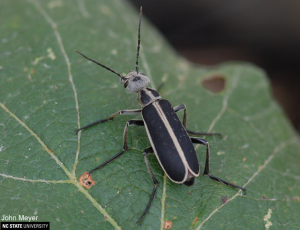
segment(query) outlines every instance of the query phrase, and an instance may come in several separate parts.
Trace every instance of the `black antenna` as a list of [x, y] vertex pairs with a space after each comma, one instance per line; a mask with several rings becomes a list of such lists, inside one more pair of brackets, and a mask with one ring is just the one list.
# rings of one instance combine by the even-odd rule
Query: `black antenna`
[[99, 63], [94, 60], [87, 57], [78, 51], [75, 51], [84, 57], [85, 58], [95, 63], [108, 70], [116, 74], [122, 79], [124, 79], [124, 77], [120, 74], [113, 70]]
[[136, 72], [139, 73], [138, 68], [139, 70], [138, 61], [140, 46], [140, 29], [141, 25], [142, 11], [142, 5], [140, 8], [140, 17], [139, 21], [138, 36], [138, 42], [137, 51], [136, 66]]

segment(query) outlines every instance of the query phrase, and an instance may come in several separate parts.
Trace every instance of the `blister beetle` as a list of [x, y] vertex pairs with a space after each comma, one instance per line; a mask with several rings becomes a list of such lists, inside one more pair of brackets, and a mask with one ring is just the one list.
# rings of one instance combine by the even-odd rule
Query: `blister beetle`
[[[139, 72], [138, 60], [140, 47], [140, 33], [142, 13], [142, 8], [141, 6], [138, 33], [138, 41], [136, 63], [136, 71], [130, 71], [127, 75], [123, 76], [115, 71], [89, 58], [77, 51], [81, 55], [85, 58], [95, 63], [119, 76], [121, 82], [129, 93], [137, 93], [137, 98], [138, 102], [142, 108], [133, 110], [122, 110], [112, 114], [109, 118], [100, 120], [80, 128], [76, 132], [86, 129], [97, 124], [112, 120], [118, 115], [131, 115], [142, 114], [142, 120], [130, 120], [126, 123], [123, 135], [123, 149], [116, 155], [92, 170], [83, 174], [80, 178], [80, 183], [87, 188], [91, 188], [94, 184], [90, 174], [96, 170], [101, 168], [122, 155], [125, 151], [129, 149], [127, 143], [127, 131], [129, 126], [145, 126], [146, 130], [151, 146], [144, 150], [143, 154], [146, 165], [154, 184], [154, 187], [149, 201], [143, 213], [137, 221], [140, 225], [142, 219], [148, 211], [155, 196], [156, 190], [158, 183], [151, 169], [147, 156], [154, 152], [162, 168], [170, 180], [178, 184], [183, 184], [190, 186], [194, 184], [194, 178], [199, 176], [200, 169], [195, 149], [193, 143], [204, 145], [206, 146], [206, 160], [204, 174], [216, 181], [221, 182], [234, 188], [242, 189], [246, 194], [246, 189], [209, 174], [209, 162], [210, 154], [209, 143], [204, 139], [193, 137], [189, 137], [188, 134], [195, 135], [221, 135], [217, 133], [204, 133], [194, 132], [186, 129], [186, 125], [187, 113], [185, 105], [180, 105], [173, 108], [169, 101], [162, 99], [157, 91], [146, 86], [150, 83], [149, 77]], [[183, 110], [184, 111], [183, 122], [181, 123], [176, 113]]]

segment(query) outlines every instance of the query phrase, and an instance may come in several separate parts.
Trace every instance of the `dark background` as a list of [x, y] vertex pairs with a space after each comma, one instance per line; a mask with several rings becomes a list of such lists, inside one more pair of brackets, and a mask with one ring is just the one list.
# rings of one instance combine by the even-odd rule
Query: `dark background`
[[200, 0], [129, 0], [138, 8], [143, 5], [143, 13], [164, 35], [178, 52], [192, 62], [207, 65], [214, 65], [221, 62], [234, 60], [251, 62], [264, 69], [267, 73], [270, 79], [272, 86], [273, 95], [280, 103], [298, 131], [300, 131], [300, 80], [299, 76], [300, 68], [300, 1], [262, 0], [233, 0], [229, 1], [211, 0], [204, 1]]

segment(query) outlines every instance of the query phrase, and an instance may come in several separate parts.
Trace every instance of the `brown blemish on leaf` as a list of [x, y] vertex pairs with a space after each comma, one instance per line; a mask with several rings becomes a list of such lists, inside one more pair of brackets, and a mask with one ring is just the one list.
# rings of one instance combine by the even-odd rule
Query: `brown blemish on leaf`
[[82, 176], [79, 179], [79, 183], [86, 188], [90, 189], [95, 183], [95, 182], [92, 178], [90, 174], [88, 172], [84, 172]]
[[263, 195], [261, 198], [262, 200], [266, 200], [267, 198], [267, 197]]
[[222, 196], [221, 201], [222, 201], [222, 205], [223, 204], [227, 203], [227, 197], [226, 196]]
[[243, 158], [243, 161], [246, 161], [246, 158]]
[[199, 219], [197, 216], [193, 222], [193, 226], [194, 226], [198, 223]]
[[165, 221], [164, 224], [164, 229], [168, 229], [172, 228], [172, 221]]
[[202, 86], [210, 91], [214, 93], [217, 93], [223, 90], [224, 90], [225, 86], [226, 79], [223, 75], [219, 74], [214, 74], [216, 75], [211, 75], [205, 78], [201, 81]]
[[300, 200], [299, 197], [293, 197], [292, 200], [295, 201], [299, 201]]

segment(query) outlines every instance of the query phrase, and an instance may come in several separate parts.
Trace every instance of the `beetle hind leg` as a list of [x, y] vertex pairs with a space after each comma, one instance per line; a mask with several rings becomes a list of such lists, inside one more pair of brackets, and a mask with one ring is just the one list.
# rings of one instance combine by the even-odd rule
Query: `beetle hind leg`
[[210, 174], [209, 173], [210, 155], [209, 143], [204, 139], [193, 137], [191, 137], [191, 139], [192, 143], [196, 143], [198, 144], [205, 145], [206, 147], [206, 160], [205, 167], [203, 175], [207, 175], [208, 176], [212, 179], [218, 182], [220, 182], [227, 185], [231, 186], [231, 187], [240, 189], [244, 191], [244, 194], [246, 194], [246, 188], [239, 186], [236, 185], [224, 180], [214, 176]]
[[208, 136], [214, 136], [214, 135], [222, 137], [222, 134], [220, 133], [210, 133], [200, 132], [196, 132], [189, 130], [187, 130], [188, 134], [193, 135]]
[[[183, 104], [178, 106], [177, 106], [173, 108], [176, 113], [181, 111], [184, 110], [183, 122], [182, 122], [184, 127], [186, 128], [187, 112], [186, 106]], [[217, 135], [221, 137], [223, 136], [219, 133], [212, 133], [200, 132], [196, 132], [188, 130], [185, 130], [189, 133], [187, 134], [194, 135], [199, 135], [204, 136], [202, 135], [209, 136]]]
[[154, 200], [156, 192], [156, 189], [159, 183], [156, 179], [152, 171], [148, 160], [147, 157], [149, 154], [154, 152], [152, 147], [149, 147], [145, 149], [143, 153], [145, 162], [150, 175], [153, 181], [154, 185], [150, 199], [146, 207], [146, 208], [141, 216], [138, 220], [137, 223], [139, 223], [141, 226], [141, 221], [145, 215], [146, 215], [150, 208], [153, 200]]

